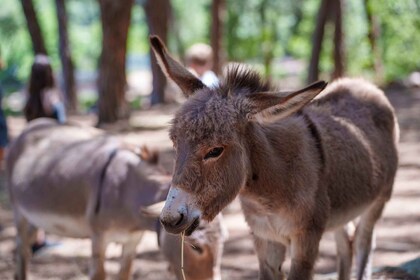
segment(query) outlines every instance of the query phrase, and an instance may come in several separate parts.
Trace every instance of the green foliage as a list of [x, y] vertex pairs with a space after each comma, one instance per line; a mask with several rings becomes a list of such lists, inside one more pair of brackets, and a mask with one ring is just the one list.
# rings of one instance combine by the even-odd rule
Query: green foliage
[[177, 49], [179, 57], [184, 57], [184, 50], [195, 43], [210, 43], [210, 34], [209, 34], [211, 18], [211, 0], [190, 1], [182, 0], [172, 0], [171, 3], [173, 11], [173, 23], [170, 30], [172, 33], [170, 37], [169, 47], [173, 50]]
[[[101, 44], [102, 34], [98, 1], [92, 0], [73, 0], [66, 2], [67, 6], [68, 20], [69, 38], [72, 55], [76, 68], [79, 69], [94, 71], [97, 67], [97, 63], [101, 50]], [[57, 34], [51, 35], [57, 37]]]
[[141, 5], [137, 5], [135, 4], [132, 11], [131, 16], [131, 26], [129, 31], [128, 42], [128, 52], [130, 53], [147, 54], [149, 50], [148, 37], [148, 29], [145, 16], [144, 11]]
[[5, 70], [4, 68], [0, 75], [0, 80], [6, 93], [17, 89], [22, 84], [18, 82], [26, 77], [33, 59], [30, 38], [26, 30], [26, 22], [22, 12], [19, 1], [11, 0], [3, 0], [0, 11], [0, 57], [5, 65]]
[[[275, 57], [282, 57], [285, 55], [294, 55], [295, 51], [290, 48], [290, 44], [301, 25], [302, 20], [302, 5], [307, 2], [314, 2], [301, 0], [293, 1], [259, 0], [244, 1], [236, 0], [230, 0], [227, 7], [228, 17], [226, 26], [227, 32], [226, 36], [228, 56], [230, 60], [239, 61], [247, 61], [255, 59], [262, 61], [264, 65], [264, 74], [278, 79], [281, 72], [272, 69], [272, 62]], [[303, 42], [308, 45], [308, 39], [299, 35], [299, 41], [298, 46], [301, 47]], [[303, 53], [306, 49], [310, 50], [308, 46], [303, 46]]]
[[[385, 69], [385, 80], [389, 81], [403, 77], [412, 71], [420, 68], [420, 59], [414, 59], [420, 57], [420, 3], [415, 0], [403, 0], [399, 1], [387, 0], [371, 0], [373, 13], [378, 19], [380, 23], [381, 35], [379, 43], [379, 48]], [[367, 36], [368, 30], [364, 1], [344, 1], [344, 35], [347, 64], [347, 74], [353, 76], [373, 76], [372, 62], [373, 56]], [[308, 60], [310, 56], [312, 34], [320, 1], [304, 1], [302, 8], [303, 16], [296, 33], [292, 36], [289, 42], [289, 49], [291, 54], [296, 57]], [[320, 64], [321, 72], [331, 72], [333, 67], [332, 54], [332, 40], [333, 32], [327, 25]]]
[[[305, 61], [309, 60], [312, 47], [312, 36], [319, 7], [320, 0], [301, 0], [289, 1], [267, 0], [226, 0], [226, 16], [224, 44], [229, 61], [245, 61], [255, 63], [264, 73], [278, 79], [284, 75], [284, 71], [271, 62], [278, 58], [288, 56]], [[379, 18], [381, 37], [378, 43], [387, 81], [403, 77], [413, 70], [420, 69], [420, 2], [416, 0], [370, 0], [372, 13]], [[0, 47], [1, 55], [6, 67], [0, 74], [0, 81], [6, 92], [14, 91], [26, 83], [33, 59], [32, 46], [20, 2], [15, 0], [3, 0], [0, 11]], [[67, 0], [68, 24], [72, 56], [78, 71], [96, 71], [97, 63], [101, 50], [101, 26], [98, 0]], [[195, 42], [210, 42], [211, 0], [190, 1], [186, 0], [172, 0], [173, 14], [169, 44], [170, 49], [177, 52], [182, 57], [185, 49]], [[373, 74], [371, 48], [367, 37], [368, 29], [365, 9], [363, 0], [352, 1], [344, 0], [344, 34], [347, 63], [347, 73], [352, 76], [359, 75], [369, 76]], [[33, 0], [54, 70], [60, 70], [55, 0]], [[149, 50], [147, 36], [148, 30], [143, 9], [138, 3], [133, 6], [131, 25], [128, 40], [128, 55], [146, 55]], [[327, 26], [320, 64], [323, 73], [330, 73], [333, 67], [332, 54], [332, 28]]]
[[387, 80], [391, 80], [400, 77], [410, 71], [420, 68], [420, 2], [413, 0], [403, 0], [399, 1], [385, 0], [374, 0], [374, 6], [376, 11], [380, 18], [382, 35], [381, 39], [382, 53], [383, 58], [386, 68], [386, 76]]

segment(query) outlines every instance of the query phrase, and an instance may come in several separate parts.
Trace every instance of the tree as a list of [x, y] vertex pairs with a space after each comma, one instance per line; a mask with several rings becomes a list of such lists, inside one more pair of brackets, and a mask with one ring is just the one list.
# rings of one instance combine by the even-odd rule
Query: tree
[[342, 25], [342, 11], [343, 5], [342, 0], [334, 0], [332, 4], [332, 21], [334, 25], [334, 50], [333, 52], [334, 68], [332, 76], [332, 79], [335, 79], [344, 76], [345, 67], [344, 46], [344, 35]]
[[77, 108], [77, 101], [75, 89], [75, 85], [74, 68], [73, 63], [71, 57], [71, 53], [69, 45], [68, 33], [67, 24], [67, 15], [65, 3], [65, 0], [56, 0], [56, 10], [58, 22], [59, 38], [59, 48], [60, 56], [62, 67], [62, 72], [64, 84], [64, 93], [66, 101], [66, 106], [69, 111], [75, 111]]
[[[169, 0], [147, 0], [144, 4], [144, 8], [146, 16], [148, 26], [149, 30], [149, 34], [158, 35], [166, 45], [167, 42], [170, 18], [171, 18], [171, 6]], [[164, 103], [164, 92], [166, 84], [166, 78], [164, 74], [158, 65], [155, 55], [151, 50], [150, 55], [151, 67], [153, 79], [153, 87], [151, 95], [151, 103], [152, 105], [160, 103]]]
[[220, 74], [223, 63], [224, 58], [222, 42], [223, 36], [223, 26], [225, 10], [225, 0], [212, 0], [212, 13], [211, 36], [211, 46], [213, 50], [213, 71], [218, 74]]
[[327, 21], [328, 15], [328, 7], [330, 4], [330, 0], [321, 0], [320, 8], [319, 9], [315, 28], [312, 39], [313, 46], [309, 65], [308, 74], [308, 84], [318, 80], [319, 76], [319, 67], [320, 55], [322, 46], [322, 42], [324, 37], [325, 26]]
[[308, 71], [308, 82], [310, 83], [319, 79], [319, 66], [320, 56], [326, 23], [331, 20], [334, 26], [334, 52], [333, 56], [334, 60], [334, 69], [332, 74], [332, 78], [338, 78], [344, 74], [345, 67], [344, 48], [342, 26], [342, 0], [322, 0], [319, 9], [316, 25], [312, 39], [313, 46]]
[[98, 94], [99, 92], [98, 109], [98, 125], [115, 122], [120, 119], [127, 119], [129, 114], [127, 103], [125, 99], [126, 75], [125, 69], [126, 63], [127, 38], [131, 15], [133, 0], [121, 0], [117, 1], [111, 0], [99, 0], [103, 35], [102, 40], [102, 50], [99, 61]]
[[272, 71], [272, 63], [274, 56], [274, 48], [277, 40], [276, 35], [276, 24], [277, 18], [270, 17], [268, 14], [269, 9], [274, 9], [269, 0], [262, 0], [259, 6], [259, 12], [261, 23], [261, 47], [265, 72], [266, 77], [271, 77]]
[[364, 0], [365, 9], [366, 17], [368, 25], [368, 37], [372, 53], [372, 61], [374, 72], [375, 70], [376, 79], [378, 82], [382, 80], [384, 75], [383, 63], [382, 63], [380, 50], [378, 46], [378, 42], [380, 35], [380, 29], [379, 18], [373, 13], [372, 0]]
[[43, 54], [47, 55], [47, 52], [39, 23], [36, 14], [34, 6], [32, 0], [21, 0], [21, 2], [23, 10], [27, 23], [28, 28], [32, 42], [34, 54]]

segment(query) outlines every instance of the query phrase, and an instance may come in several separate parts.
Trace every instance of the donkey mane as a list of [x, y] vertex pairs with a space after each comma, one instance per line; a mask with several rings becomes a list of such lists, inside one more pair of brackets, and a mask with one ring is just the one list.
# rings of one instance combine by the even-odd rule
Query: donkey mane
[[219, 92], [230, 95], [244, 95], [248, 93], [265, 92], [273, 89], [271, 88], [270, 82], [262, 78], [258, 72], [244, 64], [235, 63], [228, 66], [226, 76], [222, 81]]

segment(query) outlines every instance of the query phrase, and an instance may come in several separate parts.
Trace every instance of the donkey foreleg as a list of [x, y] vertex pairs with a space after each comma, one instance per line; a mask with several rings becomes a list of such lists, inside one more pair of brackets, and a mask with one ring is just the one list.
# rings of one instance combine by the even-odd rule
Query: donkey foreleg
[[134, 234], [127, 242], [123, 244], [122, 253], [120, 264], [120, 269], [118, 277], [119, 280], [126, 280], [131, 279], [130, 275], [131, 275], [132, 262], [136, 255], [136, 249], [142, 238], [143, 234], [143, 232], [139, 232], [141, 233]]
[[262, 239], [254, 235], [254, 239], [255, 247], [258, 257], [259, 265], [259, 280], [276, 280], [284, 278], [281, 268], [284, 261], [286, 252], [286, 248], [283, 244], [275, 242]]
[[335, 231], [335, 239], [337, 250], [337, 262], [338, 280], [351, 280], [351, 272], [353, 252], [352, 242], [354, 233], [354, 226], [352, 222], [351, 222]]
[[95, 234], [92, 238], [92, 257], [90, 271], [90, 279], [93, 280], [104, 280], [105, 278], [105, 271], [104, 267], [105, 257], [106, 247], [107, 245], [104, 239], [104, 238], [103, 234]]
[[287, 280], [292, 280], [313, 279], [313, 269], [318, 252], [319, 244], [322, 235], [322, 231], [309, 230], [307, 231], [303, 231], [296, 234], [291, 237], [291, 255], [292, 259], [290, 272]]
[[366, 280], [371, 278], [371, 252], [374, 248], [375, 243], [374, 234], [374, 227], [377, 221], [380, 217], [386, 201], [380, 201], [374, 203], [360, 218], [360, 220], [356, 230], [355, 240], [356, 262], [356, 272], [357, 280], [366, 279]]

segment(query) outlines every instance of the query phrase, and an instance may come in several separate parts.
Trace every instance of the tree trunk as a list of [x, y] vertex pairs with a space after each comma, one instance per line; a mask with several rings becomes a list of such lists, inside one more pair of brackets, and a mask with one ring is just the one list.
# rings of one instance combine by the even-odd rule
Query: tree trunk
[[332, 76], [332, 80], [343, 76], [345, 69], [344, 42], [342, 26], [343, 3], [342, 0], [336, 0], [332, 2], [333, 6], [332, 15], [333, 16], [332, 20], [334, 24], [334, 52], [333, 56], [334, 62], [334, 68]]
[[329, 12], [328, 11], [331, 4], [331, 0], [322, 0], [319, 10], [315, 29], [313, 34], [312, 43], [313, 44], [308, 73], [308, 83], [311, 83], [319, 79], [319, 63], [322, 44], [323, 39], [324, 35], [324, 30], [327, 20]]
[[44, 41], [39, 23], [37, 19], [36, 13], [33, 4], [32, 0], [21, 0], [21, 2], [23, 10], [27, 23], [28, 28], [32, 42], [34, 54], [43, 54], [47, 55], [47, 53]]
[[65, 3], [65, 0], [56, 0], [56, 9], [58, 22], [59, 36], [59, 46], [60, 56], [62, 67], [62, 71], [64, 86], [64, 92], [67, 110], [74, 113], [77, 109], [77, 101], [75, 89], [75, 85], [74, 68], [73, 63], [71, 57], [71, 53], [69, 45], [68, 33], [67, 24], [67, 15]]
[[99, 0], [103, 35], [102, 36], [102, 51], [99, 63], [98, 91], [99, 95], [98, 106], [98, 125], [115, 122], [120, 119], [126, 119], [129, 115], [128, 107], [125, 98], [126, 76], [125, 68], [126, 62], [127, 38], [131, 15], [133, 0]]
[[[168, 35], [169, 23], [171, 15], [171, 6], [169, 0], [147, 0], [144, 6], [147, 21], [150, 34], [158, 35], [166, 45]], [[164, 92], [166, 84], [166, 78], [164, 74], [158, 65], [154, 53], [150, 50], [151, 67], [153, 79], [153, 87], [151, 95], [151, 105], [162, 103], [164, 103]]]
[[211, 36], [211, 46], [213, 50], [213, 71], [217, 74], [221, 74], [221, 71], [224, 59], [223, 46], [223, 28], [225, 9], [225, 0], [212, 0], [212, 13]]
[[370, 0], [364, 0], [366, 16], [368, 25], [368, 37], [372, 53], [373, 65], [377, 82], [381, 82], [383, 78], [383, 71], [384, 71], [379, 47], [377, 43], [379, 39], [380, 35], [380, 26], [378, 17], [373, 14], [372, 8], [372, 4]]
[[259, 11], [261, 23], [261, 47], [264, 65], [264, 72], [266, 77], [271, 78], [272, 72], [272, 63], [274, 56], [274, 47], [276, 43], [277, 39], [275, 34], [276, 26], [276, 22], [269, 18], [267, 18], [267, 12], [270, 8], [268, 0], [263, 0], [259, 7]]

